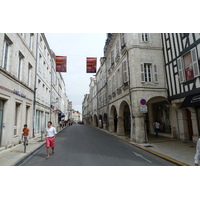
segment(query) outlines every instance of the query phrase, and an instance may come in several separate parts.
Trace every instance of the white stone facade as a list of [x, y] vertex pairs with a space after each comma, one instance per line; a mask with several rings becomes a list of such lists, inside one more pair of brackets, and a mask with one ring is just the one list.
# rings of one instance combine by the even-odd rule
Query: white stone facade
[[[59, 115], [61, 113], [65, 114], [67, 111], [67, 98], [65, 90], [65, 84], [61, 74], [55, 72], [55, 56], [49, 46], [44, 34], [38, 33], [1, 33], [0, 36], [0, 61], [0, 147], [4, 149], [20, 143], [22, 130], [24, 124], [27, 124], [30, 130], [30, 138], [37, 134], [41, 134], [46, 126], [48, 120], [50, 120], [50, 114], [53, 110], [50, 105], [55, 99], [51, 99], [51, 94], [53, 93], [57, 95], [59, 104], [57, 113], [52, 115], [52, 120], [55, 126], [57, 126]], [[55, 84], [51, 84], [52, 82], [51, 75], [53, 70], [54, 76], [58, 80]]]
[[[167, 89], [165, 79], [164, 64], [162, 46], [161, 34], [135, 33], [124, 33], [122, 34], [108, 34], [104, 50], [104, 61], [97, 73], [97, 84], [98, 92], [97, 90], [98, 104], [98, 119], [96, 120], [102, 119], [104, 128], [119, 135], [128, 135], [133, 141], [140, 142], [145, 142], [148, 140], [147, 133], [153, 133], [153, 123], [156, 117], [160, 117], [161, 124], [163, 124], [163, 130], [170, 126], [166, 117], [162, 111], [158, 111], [156, 115], [154, 111], [160, 104], [167, 107], [168, 104], [167, 99]], [[94, 117], [96, 114], [89, 107], [89, 118]], [[107, 94], [103, 104], [101, 104], [101, 98], [103, 94]], [[141, 100], [146, 101], [146, 105], [141, 105]], [[98, 87], [102, 83], [106, 82], [103, 87]]]

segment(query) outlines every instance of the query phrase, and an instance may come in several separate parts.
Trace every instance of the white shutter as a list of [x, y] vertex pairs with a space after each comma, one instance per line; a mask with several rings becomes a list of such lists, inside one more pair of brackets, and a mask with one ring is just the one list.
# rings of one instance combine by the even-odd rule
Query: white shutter
[[192, 57], [192, 61], [193, 67], [194, 77], [200, 76], [199, 75], [199, 69], [197, 56], [196, 52], [196, 48], [193, 48], [191, 51]]
[[178, 58], [177, 61], [178, 71], [179, 75], [180, 83], [183, 83], [185, 80], [184, 72], [183, 65], [182, 57]]
[[144, 68], [144, 64], [141, 64], [141, 82], [145, 82], [145, 77]]
[[154, 76], [153, 80], [156, 84], [158, 81], [157, 67], [158, 66], [154, 65], [153, 72], [153, 78]]

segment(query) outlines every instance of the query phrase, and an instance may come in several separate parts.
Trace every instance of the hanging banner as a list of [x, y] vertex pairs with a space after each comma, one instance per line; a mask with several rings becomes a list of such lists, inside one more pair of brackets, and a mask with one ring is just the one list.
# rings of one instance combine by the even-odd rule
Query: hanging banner
[[87, 57], [86, 66], [86, 73], [96, 73], [96, 70], [97, 58], [93, 57]]
[[66, 69], [67, 57], [66, 56], [56, 56], [56, 72], [65, 72], [68, 70]]

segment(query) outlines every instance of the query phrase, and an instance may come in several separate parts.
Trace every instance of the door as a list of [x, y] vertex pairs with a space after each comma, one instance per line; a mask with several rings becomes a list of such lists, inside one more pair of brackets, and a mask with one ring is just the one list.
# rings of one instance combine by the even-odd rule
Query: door
[[193, 132], [192, 124], [191, 115], [190, 111], [187, 109], [186, 110], [187, 115], [188, 127], [189, 139], [192, 140]]
[[1, 142], [2, 134], [3, 120], [3, 108], [4, 104], [2, 100], [0, 100], [0, 148], [1, 146]]

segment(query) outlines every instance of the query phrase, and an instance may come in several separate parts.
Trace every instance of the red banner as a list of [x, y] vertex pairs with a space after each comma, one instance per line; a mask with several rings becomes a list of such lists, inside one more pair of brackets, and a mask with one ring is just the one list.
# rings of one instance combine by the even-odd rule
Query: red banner
[[87, 57], [86, 66], [86, 73], [96, 73], [96, 70], [97, 58], [93, 57]]
[[65, 72], [68, 70], [66, 69], [67, 57], [66, 56], [56, 56], [56, 72]]

